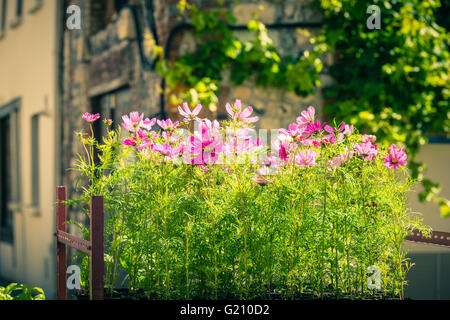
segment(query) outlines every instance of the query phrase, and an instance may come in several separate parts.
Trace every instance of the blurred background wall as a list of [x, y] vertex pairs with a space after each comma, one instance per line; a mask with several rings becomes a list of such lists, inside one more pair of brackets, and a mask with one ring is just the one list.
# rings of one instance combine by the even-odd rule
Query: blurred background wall
[[[405, 243], [405, 248], [410, 250], [410, 254], [411, 262], [415, 263], [407, 277], [409, 283], [405, 290], [405, 296], [417, 299], [450, 299], [450, 248], [433, 245], [412, 243]], [[417, 158], [428, 165], [428, 170], [426, 176], [434, 181], [441, 183], [442, 187], [442, 195], [448, 198], [450, 195], [450, 187], [449, 183], [450, 179], [450, 144], [436, 143], [430, 143], [422, 148]], [[413, 210], [422, 213], [424, 222], [435, 230], [450, 232], [450, 219], [441, 217], [438, 205], [433, 203], [423, 203], [419, 202], [416, 193], [410, 194], [410, 205]], [[416, 187], [417, 192], [421, 192], [421, 187]]]

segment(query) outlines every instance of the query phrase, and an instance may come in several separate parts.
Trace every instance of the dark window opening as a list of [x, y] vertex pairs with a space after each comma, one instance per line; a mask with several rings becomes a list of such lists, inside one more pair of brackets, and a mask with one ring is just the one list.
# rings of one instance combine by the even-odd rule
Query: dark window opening
[[16, 5], [16, 15], [17, 17], [21, 17], [23, 13], [23, 0], [17, 0]]
[[106, 28], [114, 19], [114, 18], [118, 13], [122, 7], [129, 2], [126, 0], [104, 0], [102, 1], [93, 1], [91, 5], [90, 19], [91, 21], [91, 28], [90, 33], [94, 34]]
[[12, 187], [11, 180], [11, 165], [10, 161], [11, 149], [11, 132], [10, 115], [0, 118], [0, 240], [3, 241], [12, 242], [13, 222], [13, 218], [11, 210], [9, 208], [9, 204], [11, 200], [11, 191]]
[[[101, 118], [93, 123], [94, 138], [96, 139], [98, 143], [103, 143], [102, 137], [106, 135], [107, 131], [107, 126], [103, 123], [104, 119], [112, 119], [112, 124], [109, 128], [109, 130], [115, 130], [120, 127], [122, 120], [121, 116], [130, 112], [130, 91], [127, 85], [116, 90], [91, 98], [91, 113], [95, 114], [97, 113], [101, 114]], [[97, 165], [99, 163], [98, 152], [96, 149], [94, 152], [94, 161]], [[137, 111], [136, 109], [131, 111]]]
[[1, 15], [0, 20], [1, 18], [0, 25], [0, 33], [5, 31], [6, 27], [7, 11], [7, 0], [2, 0], [1, 3]]
[[39, 204], [39, 115], [34, 115], [31, 120], [31, 176], [32, 180], [31, 183], [31, 187], [32, 205], [37, 207]]
[[[102, 96], [94, 97], [91, 101], [91, 106], [92, 114], [97, 114], [98, 112], [101, 116], [101, 118], [97, 120], [92, 123], [93, 131], [95, 140], [99, 143], [103, 142], [102, 141], [103, 129], [103, 121], [104, 117], [101, 104]], [[97, 165], [99, 162], [99, 154], [97, 148], [94, 148], [94, 163]]]
[[113, 122], [111, 126], [111, 130], [113, 130], [117, 129], [116, 113], [116, 96], [115, 94], [111, 94], [110, 96], [108, 110], [109, 108], [109, 120], [110, 118]]

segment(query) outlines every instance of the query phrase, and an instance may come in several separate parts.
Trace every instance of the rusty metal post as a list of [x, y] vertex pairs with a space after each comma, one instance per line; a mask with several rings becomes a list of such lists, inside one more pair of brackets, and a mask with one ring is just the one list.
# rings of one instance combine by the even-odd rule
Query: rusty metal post
[[90, 270], [90, 296], [91, 300], [103, 300], [104, 286], [104, 281], [103, 277], [104, 271], [104, 217], [103, 196], [92, 196], [91, 199], [90, 209], [91, 219], [90, 223], [91, 245]]
[[[57, 300], [66, 300], [66, 283], [67, 279], [66, 268], [66, 245], [60, 242], [56, 238], [56, 255], [57, 259], [56, 263], [57, 273]], [[61, 231], [66, 232], [66, 227], [65, 223], [66, 219], [66, 188], [63, 186], [59, 186], [56, 191], [57, 195], [56, 212], [56, 232]]]

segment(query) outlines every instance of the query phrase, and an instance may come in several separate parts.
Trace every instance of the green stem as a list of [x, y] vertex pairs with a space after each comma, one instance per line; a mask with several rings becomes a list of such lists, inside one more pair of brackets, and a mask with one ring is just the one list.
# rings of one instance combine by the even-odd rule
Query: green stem
[[186, 261], [185, 265], [186, 273], [186, 297], [189, 301], [190, 298], [189, 277], [189, 227], [188, 223], [190, 222], [187, 222], [186, 227]]
[[249, 279], [247, 269], [247, 228], [246, 223], [245, 206], [244, 204], [245, 200], [241, 185], [240, 178], [239, 174], [238, 173], [237, 178], [239, 189], [241, 196], [241, 209], [243, 225], [243, 230], [244, 250], [244, 267], [245, 279], [246, 286], [245, 284], [246, 290], [246, 297], [248, 293], [249, 283]]

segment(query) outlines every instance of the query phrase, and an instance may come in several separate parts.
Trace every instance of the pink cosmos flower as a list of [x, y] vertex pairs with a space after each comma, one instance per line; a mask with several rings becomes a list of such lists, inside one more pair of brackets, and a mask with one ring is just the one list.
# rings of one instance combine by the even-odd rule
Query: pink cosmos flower
[[[252, 163], [257, 161], [252, 153], [259, 147], [261, 146], [262, 141], [256, 138], [256, 130], [245, 127], [235, 129], [231, 126], [225, 128], [226, 130], [226, 136], [225, 134], [226, 141], [223, 145], [223, 153], [227, 160], [233, 159], [236, 160], [235, 156], [238, 155], [245, 154], [249, 155], [252, 154], [250, 161]], [[243, 158], [238, 160], [240, 161], [244, 159]]]
[[174, 145], [182, 142], [183, 141], [183, 137], [176, 133], [178, 133], [177, 131], [173, 132], [163, 131], [160, 136], [161, 137], [165, 140], [164, 141], [170, 144]]
[[324, 128], [325, 131], [329, 133], [334, 133], [334, 128], [328, 125], [325, 125]]
[[305, 133], [310, 134], [312, 134], [317, 131], [318, 132], [324, 131], [323, 130], [323, 126], [326, 125], [326, 122], [325, 122], [321, 124], [320, 121], [317, 121], [313, 123], [308, 123], [306, 128]]
[[281, 163], [279, 158], [274, 155], [270, 154], [267, 157], [262, 159], [261, 162], [263, 164], [273, 169], [281, 168], [283, 164]]
[[313, 143], [315, 140], [311, 138], [305, 138], [307, 139], [302, 139], [301, 142], [302, 145], [306, 147], [309, 147], [313, 145]]
[[329, 135], [324, 135], [322, 138], [321, 142], [327, 145], [333, 144], [337, 141], [336, 137], [334, 133], [330, 133]]
[[315, 161], [317, 156], [316, 152], [310, 149], [309, 149], [305, 151], [298, 151], [298, 152], [295, 157], [295, 161], [297, 166], [302, 166], [300, 167], [309, 166], [316, 166], [317, 164]]
[[289, 152], [288, 153], [288, 148], [285, 147], [287, 146], [281, 145], [280, 144], [279, 155], [279, 156], [281, 160], [286, 161], [288, 160]]
[[142, 126], [145, 130], [150, 131], [152, 127], [156, 122], [156, 118], [152, 118], [151, 120], [147, 118], [142, 122]]
[[236, 130], [236, 132], [232, 131], [229, 127], [227, 130], [227, 137], [232, 137], [225, 146], [225, 151], [231, 155], [236, 154], [240, 154], [244, 153], [246, 154], [250, 154], [257, 150], [262, 144], [262, 140], [257, 138], [256, 130], [248, 128], [241, 128]]
[[202, 108], [202, 106], [203, 105], [199, 104], [191, 111], [189, 108], [188, 104], [186, 102], [184, 103], [183, 104], [183, 110], [179, 105], [178, 108], [180, 115], [184, 117], [183, 121], [186, 122], [190, 121], [191, 120], [195, 120], [199, 121], [201, 119], [197, 117], [200, 112]]
[[328, 125], [325, 125], [324, 130], [329, 133], [332, 133], [339, 132], [343, 131], [345, 127], [345, 123], [343, 122], [339, 128], [334, 128]]
[[[130, 146], [139, 145], [139, 146], [143, 143], [149, 142], [150, 140], [148, 139], [147, 132], [140, 129], [138, 129], [137, 134], [125, 139], [123, 142], [123, 144]], [[144, 148], [142, 147], [138, 148], [140, 149]]]
[[366, 142], [355, 145], [354, 150], [363, 156], [363, 159], [366, 161], [370, 161], [372, 160], [374, 156], [378, 154], [377, 146], [372, 144], [370, 141], [366, 141]]
[[330, 166], [339, 166], [350, 161], [350, 160], [353, 156], [354, 152], [353, 151], [349, 151], [346, 149], [344, 153], [340, 154], [328, 162], [329, 167]]
[[220, 123], [216, 120], [212, 121], [208, 119], [204, 119], [200, 122], [201, 124], [202, 132], [209, 132], [215, 134], [217, 134], [219, 129], [220, 129]]
[[218, 161], [218, 158], [222, 149], [222, 144], [218, 141], [217, 141], [210, 137], [205, 136], [205, 139], [201, 139], [196, 136], [191, 136], [191, 145], [190, 152], [192, 156], [191, 163], [195, 165], [199, 165], [202, 166], [206, 164], [212, 164]]
[[219, 156], [223, 149], [223, 144], [221, 141], [221, 137], [218, 133], [219, 124], [216, 120], [212, 122], [206, 119], [200, 123], [200, 129], [196, 131], [195, 135], [190, 137], [190, 145], [186, 150], [191, 156], [190, 163], [202, 166], [206, 164], [211, 164], [217, 162]]
[[143, 112], [140, 116], [138, 112], [131, 112], [128, 117], [127, 115], [122, 116], [123, 123], [121, 124], [123, 128], [124, 128], [130, 132], [134, 132], [139, 129], [142, 125], [142, 121], [144, 116]]
[[384, 158], [385, 163], [384, 165], [388, 168], [392, 168], [397, 169], [400, 165], [404, 167], [407, 163], [406, 158], [407, 160], [407, 155], [404, 150], [404, 147], [401, 147], [399, 150], [396, 145], [393, 144], [389, 147], [388, 152], [388, 156]]
[[320, 147], [323, 142], [324, 144], [326, 140], [324, 139], [320, 139], [322, 140], [314, 140], [313, 139], [312, 144], [315, 148], [319, 148]]
[[83, 114], [82, 118], [88, 122], [93, 122], [100, 118], [100, 114], [99, 113], [93, 114], [91, 114], [87, 112]]
[[152, 146], [152, 150], [156, 152], [158, 152], [166, 156], [170, 160], [176, 157], [180, 154], [182, 149], [181, 146], [175, 146], [175, 147], [166, 143], [164, 144], [155, 144]]
[[353, 133], [354, 127], [353, 125], [345, 125], [343, 134], [346, 135], [351, 135]]
[[[247, 153], [247, 154], [251, 154], [257, 150], [257, 148], [262, 146], [262, 141], [261, 139], [257, 139], [255, 140], [251, 137], [246, 137], [243, 141], [241, 145], [241, 151]], [[256, 161], [256, 158], [253, 158], [252, 161]]]
[[128, 146], [132, 146], [136, 145], [136, 141], [133, 139], [128, 138], [124, 140], [123, 143], [123, 144]]
[[287, 130], [283, 128], [279, 130], [280, 134], [287, 135], [285, 136], [290, 136], [295, 140], [302, 140], [303, 136], [301, 135], [304, 133], [305, 129], [305, 127], [293, 123], [289, 125]]
[[[321, 141], [325, 144], [334, 144], [334, 143], [343, 141], [344, 135], [342, 132], [345, 128], [345, 123], [343, 122], [340, 126], [339, 128], [334, 128], [328, 125], [325, 125], [324, 130], [325, 131], [329, 133], [328, 135], [324, 135]], [[336, 139], [336, 135], [337, 133], [337, 137]]]
[[137, 150], [139, 150], [152, 149], [152, 145], [154, 144], [152, 141], [147, 138], [144, 139], [144, 140], [140, 142], [141, 143], [137, 146]]
[[253, 108], [249, 106], [243, 110], [242, 109], [242, 105], [240, 100], [235, 100], [233, 107], [228, 103], [226, 105], [226, 109], [228, 113], [232, 118], [234, 122], [251, 123], [259, 121], [259, 117], [256, 116], [248, 118], [253, 111]]
[[291, 154], [294, 150], [296, 146], [296, 143], [295, 143], [290, 135], [280, 134], [275, 141], [273, 148], [274, 151], [277, 152], [279, 160], [286, 162], [289, 162], [293, 157], [293, 153], [291, 156]]
[[163, 129], [167, 131], [170, 131], [174, 129], [179, 125], [179, 121], [176, 121], [174, 124], [171, 119], [166, 119], [168, 120], [157, 120], [157, 124]]
[[315, 108], [311, 106], [309, 106], [306, 111], [302, 111], [300, 116], [296, 119], [296, 121], [299, 125], [303, 127], [307, 125], [309, 123], [314, 121], [315, 112]]
[[[262, 145], [262, 140], [260, 139], [255, 140], [251, 137], [240, 137], [236, 138], [232, 138], [225, 144], [224, 145], [224, 150], [223, 150], [226, 154], [230, 156], [234, 154], [239, 155], [243, 154], [247, 154], [249, 155], [253, 153], [256, 149]], [[251, 160], [254, 161], [254, 159]]]
[[376, 136], [374, 135], [370, 135], [365, 134], [361, 135], [361, 138], [362, 142], [366, 142], [368, 141], [372, 143], [374, 143], [376, 140]]
[[331, 160], [328, 162], [329, 166], [334, 166], [336, 167], [342, 165], [345, 161], [345, 155], [343, 154], [339, 154], [339, 155], [335, 157]]
[[290, 136], [288, 136], [280, 135], [278, 140], [276, 142], [276, 150], [278, 150], [278, 153], [279, 159], [285, 162], [289, 162], [290, 158], [290, 155], [293, 150], [295, 146], [291, 143], [292, 139]]

